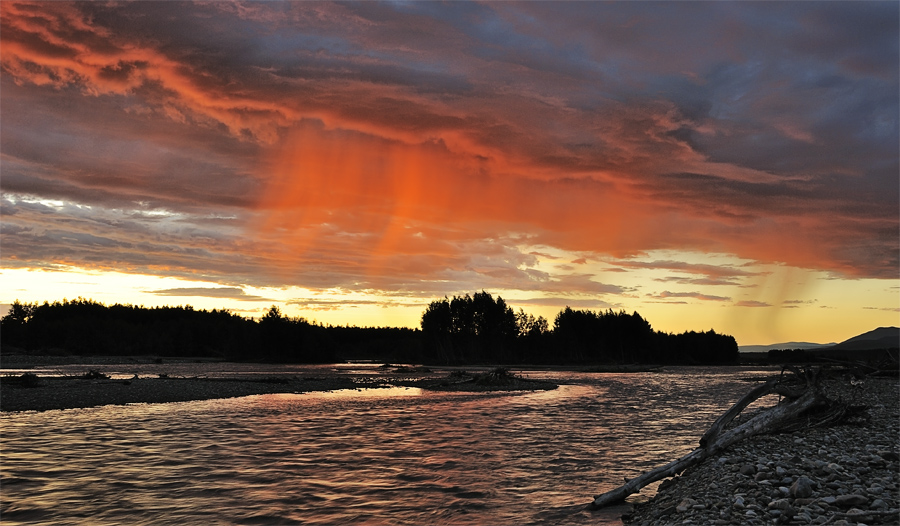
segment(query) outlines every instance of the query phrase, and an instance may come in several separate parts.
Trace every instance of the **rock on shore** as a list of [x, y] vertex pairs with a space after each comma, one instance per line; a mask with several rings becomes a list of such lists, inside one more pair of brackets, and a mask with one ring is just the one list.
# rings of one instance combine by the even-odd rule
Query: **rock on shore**
[[869, 421], [862, 425], [846, 425], [750, 438], [686, 471], [682, 475], [662, 484], [655, 497], [646, 503], [637, 505], [631, 514], [623, 518], [625, 524], [645, 526], [667, 524], [726, 525], [808, 524], [844, 526], [851, 525], [900, 524], [900, 456], [897, 451], [900, 440], [900, 395], [897, 378], [869, 378], [857, 386], [841, 380], [829, 380], [824, 390], [830, 398], [868, 407]]

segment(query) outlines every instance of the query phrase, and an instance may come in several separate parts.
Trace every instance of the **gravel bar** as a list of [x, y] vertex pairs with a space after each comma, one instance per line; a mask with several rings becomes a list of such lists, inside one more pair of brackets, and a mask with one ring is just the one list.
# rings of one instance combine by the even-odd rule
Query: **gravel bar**
[[80, 408], [108, 405], [121, 405], [133, 403], [163, 403], [238, 397], [252, 395], [278, 393], [296, 393], [365, 387], [371, 386], [354, 381], [352, 378], [311, 378], [305, 379], [283, 378], [271, 378], [254, 380], [242, 379], [195, 378], [143, 378], [127, 380], [91, 379], [76, 377], [41, 377], [35, 385], [25, 386], [20, 378], [3, 378], [0, 382], [0, 411], [37, 411]]
[[33, 375], [7, 376], [0, 379], [0, 411], [39, 411], [137, 403], [160, 403], [229, 398], [263, 394], [290, 393], [397, 386], [443, 391], [470, 392], [538, 390], [556, 389], [557, 385], [552, 382], [522, 378], [512, 375], [497, 384], [483, 384], [478, 382], [478, 375], [470, 375], [462, 379], [453, 376], [435, 377], [416, 370], [408, 371], [401, 369], [394, 374], [377, 376], [332, 374], [307, 377], [227, 378], [181, 377], [137, 377], [125, 380], [96, 376], [70, 376], [38, 377]]
[[694, 524], [699, 525], [778, 525], [782, 524], [847, 526], [852, 525], [900, 525], [900, 456], [897, 451], [900, 440], [900, 395], [897, 378], [869, 378], [859, 382], [850, 382], [846, 379], [832, 379], [825, 382], [825, 392], [829, 398], [868, 407], [869, 420], [863, 424], [811, 429], [790, 433], [757, 436], [743, 441], [687, 470], [681, 475], [663, 483], [651, 501], [635, 505], [634, 511], [622, 518], [626, 525]]

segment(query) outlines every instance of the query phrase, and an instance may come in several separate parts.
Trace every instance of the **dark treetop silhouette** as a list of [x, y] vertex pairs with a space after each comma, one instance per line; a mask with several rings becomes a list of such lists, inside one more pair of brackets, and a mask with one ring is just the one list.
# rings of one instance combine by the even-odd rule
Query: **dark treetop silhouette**
[[573, 365], [641, 363], [666, 364], [737, 364], [739, 347], [733, 337], [709, 331], [672, 334], [656, 331], [637, 312], [574, 310], [568, 307], [557, 314], [551, 330], [546, 319], [515, 311], [501, 298], [484, 291], [432, 301], [422, 315], [421, 329], [329, 326], [283, 315], [275, 305], [258, 321], [223, 310], [196, 310], [190, 306], [150, 308], [118, 304], [109, 306], [87, 299], [27, 304], [16, 301], [0, 322], [4, 354], [19, 351], [84, 355], [141, 355], [214, 357], [232, 360], [313, 363], [360, 359], [438, 364], [500, 364]]

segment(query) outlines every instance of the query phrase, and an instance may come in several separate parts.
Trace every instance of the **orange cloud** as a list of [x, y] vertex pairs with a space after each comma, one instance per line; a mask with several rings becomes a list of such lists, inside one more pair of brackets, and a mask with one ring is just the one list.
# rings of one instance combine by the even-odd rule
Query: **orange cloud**
[[259, 98], [235, 95], [229, 92], [221, 79], [216, 79], [184, 62], [177, 61], [152, 47], [130, 40], [128, 36], [115, 34], [90, 21], [83, 12], [66, 3], [23, 3], [3, 2], [2, 7], [2, 46], [0, 50], [0, 63], [19, 82], [29, 82], [39, 86], [49, 85], [58, 88], [77, 84], [87, 95], [130, 94], [139, 86], [158, 85], [163, 104], [169, 111], [194, 113], [201, 119], [225, 124], [233, 134], [239, 136], [248, 132], [263, 140], [272, 141], [277, 137], [277, 127], [288, 123], [291, 119], [286, 108]]
[[586, 180], [543, 181], [524, 177], [503, 177], [492, 174], [489, 162], [475, 156], [450, 152], [440, 141], [411, 145], [346, 130], [330, 130], [311, 124], [298, 128], [285, 143], [273, 166], [267, 189], [259, 204], [264, 216], [256, 225], [264, 238], [279, 242], [284, 253], [307, 254], [353, 243], [355, 253], [366, 261], [356, 261], [377, 273], [411, 258], [424, 258], [448, 268], [471, 266], [471, 254], [465, 254], [466, 244], [479, 242], [479, 250], [491, 255], [491, 240], [497, 244], [493, 254], [500, 257], [508, 244], [544, 241], [556, 246], [566, 245], [566, 238], [589, 237], [585, 248], [608, 250], [623, 254], [639, 250], [643, 219], [623, 195], [614, 193], [608, 184]]
[[[847, 113], [818, 91], [795, 97], [784, 86], [796, 85], [787, 68], [767, 70], [773, 81], [711, 45], [727, 36], [732, 49], [751, 48], [736, 35], [698, 34], [691, 55], [636, 42], [615, 24], [607, 32], [594, 30], [620, 10], [644, 9], [624, 4], [579, 4], [579, 12], [548, 22], [540, 5], [395, 6], [391, 4], [177, 4], [189, 21], [174, 29], [170, 12], [150, 3], [3, 3], [0, 55], [4, 76], [4, 158], [4, 190], [116, 208], [153, 206], [196, 212], [186, 223], [202, 226], [204, 213], [236, 217], [229, 229], [249, 218], [248, 240], [230, 239], [228, 253], [254, 261], [240, 272], [352, 287], [416, 287], [415, 283], [493, 282], [545, 291], [564, 284], [536, 266], [532, 247], [544, 245], [585, 256], [572, 262], [639, 255], [655, 249], [722, 252], [749, 259], [870, 276], [896, 277], [897, 211], [894, 188], [896, 157], [895, 120], [853, 132], [843, 124], [867, 123], [865, 107]], [[198, 253], [223, 254], [189, 236], [151, 253], [166, 265], [202, 272], [208, 265]], [[733, 284], [742, 273], [653, 261], [645, 266], [689, 273], [691, 278], [671, 278], [695, 285]], [[655, 34], [693, 26], [694, 16], [643, 16]], [[475, 9], [492, 30], [459, 27], [457, 9]], [[150, 252], [133, 248], [125, 234], [108, 233], [131, 258], [147, 265]], [[760, 56], [763, 65], [784, 55], [782, 41]], [[43, 120], [14, 107], [39, 102]], [[565, 282], [592, 291], [607, 290], [587, 280]], [[83, 259], [102, 260], [101, 250], [85, 249]], [[828, 108], [841, 118], [824, 122], [819, 108]], [[5, 245], [37, 253], [36, 243], [9, 244]], [[732, 14], [709, 11], [714, 20], [732, 20]], [[140, 242], [154, 235], [129, 233]], [[657, 75], [658, 66], [674, 77]]]

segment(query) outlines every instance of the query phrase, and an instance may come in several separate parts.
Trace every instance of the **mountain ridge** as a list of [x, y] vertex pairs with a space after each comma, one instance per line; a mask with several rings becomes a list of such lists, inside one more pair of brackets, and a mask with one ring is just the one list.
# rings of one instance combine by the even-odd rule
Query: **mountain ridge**
[[762, 345], [751, 345], [739, 346], [739, 351], [743, 353], [764, 352], [774, 349], [834, 350], [864, 350], [900, 347], [900, 328], [889, 326], [887, 327], [879, 327], [870, 331], [854, 336], [838, 343], [785, 342]]
[[836, 342], [824, 343], [800, 342], [793, 341], [791, 342], [786, 342], [774, 343], [766, 345], [747, 345], [739, 346], [739, 352], [766, 352], [773, 349], [802, 349], [807, 350], [824, 348], [836, 345]]
[[886, 348], [895, 348], [900, 347], [900, 327], [880, 327], [862, 334], [855, 336], [835, 345], [825, 348], [828, 350], [864, 350]]

